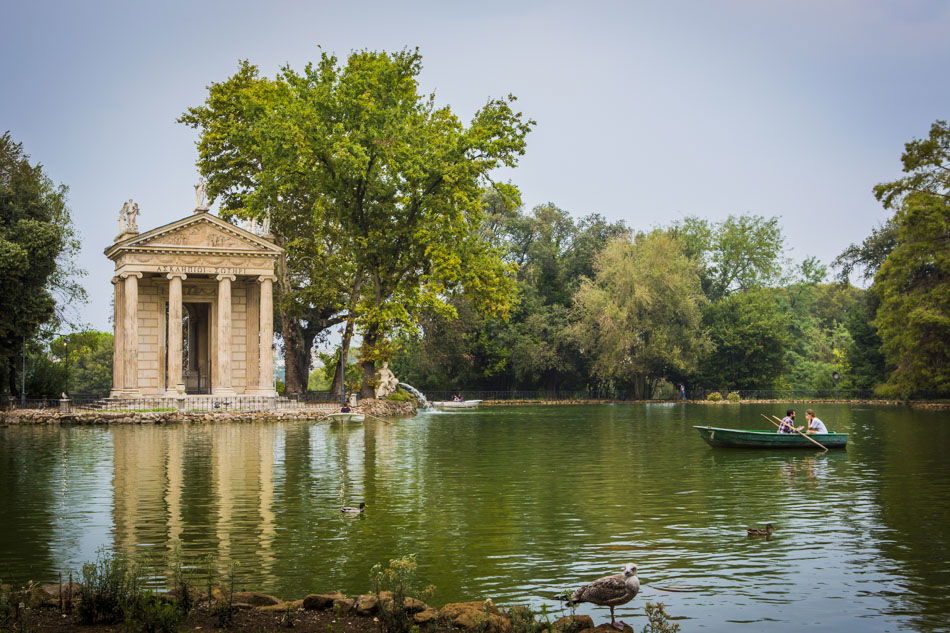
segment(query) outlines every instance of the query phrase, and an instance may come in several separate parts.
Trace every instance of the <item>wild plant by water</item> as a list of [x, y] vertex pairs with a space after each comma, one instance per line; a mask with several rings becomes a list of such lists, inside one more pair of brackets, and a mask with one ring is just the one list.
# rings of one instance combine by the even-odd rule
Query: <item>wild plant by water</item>
[[642, 633], [676, 633], [680, 630], [680, 626], [676, 623], [669, 621], [669, 615], [665, 611], [665, 607], [664, 603], [655, 603], [647, 602], [644, 608], [649, 623], [643, 628]]
[[137, 569], [122, 556], [113, 556], [100, 552], [95, 562], [83, 565], [82, 572], [83, 579], [77, 612], [81, 623], [85, 625], [100, 624], [113, 624], [124, 620], [125, 611], [143, 590]]
[[[236, 583], [237, 571], [239, 563], [232, 561], [229, 565], [226, 580], [225, 592], [224, 600], [217, 602], [212, 606], [211, 613], [214, 618], [218, 628], [226, 628], [232, 624], [236, 610], [233, 599]], [[209, 590], [209, 598], [212, 593]]]
[[405, 599], [410, 596], [420, 598], [430, 595], [434, 588], [431, 586], [423, 588], [418, 579], [416, 558], [414, 554], [401, 558], [390, 560], [386, 567], [376, 563], [371, 570], [370, 577], [373, 589], [377, 599], [379, 612], [378, 618], [381, 631], [385, 633], [408, 633], [414, 624], [413, 616], [405, 609]]
[[17, 590], [10, 586], [4, 586], [0, 582], [0, 631], [8, 631], [18, 633], [29, 633], [32, 629], [32, 611], [30, 599], [36, 588], [35, 583], [31, 582], [25, 587]]
[[534, 611], [528, 606], [518, 606], [510, 609], [507, 614], [511, 621], [512, 626], [511, 633], [539, 633], [550, 629], [550, 622], [546, 621], [546, 612], [544, 622], [538, 618], [540, 614]]
[[84, 564], [82, 572], [83, 579], [77, 611], [80, 623], [87, 625], [124, 623], [125, 629], [133, 633], [173, 633], [187, 612], [182, 609], [179, 602], [169, 603], [153, 593], [145, 586], [145, 582], [137, 567], [122, 556], [100, 553], [95, 563]]

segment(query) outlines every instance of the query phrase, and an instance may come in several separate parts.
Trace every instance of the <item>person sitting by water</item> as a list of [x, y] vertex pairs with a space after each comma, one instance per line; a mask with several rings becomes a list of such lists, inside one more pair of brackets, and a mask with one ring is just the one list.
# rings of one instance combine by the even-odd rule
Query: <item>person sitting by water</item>
[[815, 412], [809, 408], [805, 413], [807, 424], [807, 433], [811, 434], [820, 433], [829, 433], [825, 425], [820, 419], [815, 416]]
[[786, 413], [786, 417], [782, 419], [777, 432], [783, 434], [796, 433], [805, 427], [795, 427], [794, 420], [796, 413], [794, 409], [788, 409]]
[[348, 404], [344, 403], [344, 404], [341, 408], [340, 412], [343, 413], [350, 413], [351, 411], [350, 406], [349, 408]]
[[459, 394], [455, 394], [457, 395], [453, 396], [453, 401], [458, 402], [463, 402], [464, 400], [464, 398]]

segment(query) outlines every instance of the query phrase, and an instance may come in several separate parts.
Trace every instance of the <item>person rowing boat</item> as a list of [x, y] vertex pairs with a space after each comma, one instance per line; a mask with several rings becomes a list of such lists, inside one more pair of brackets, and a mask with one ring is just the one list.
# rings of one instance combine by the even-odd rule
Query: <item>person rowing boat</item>
[[788, 409], [786, 413], [786, 417], [782, 419], [778, 427], [777, 433], [784, 434], [793, 434], [799, 432], [806, 427], [796, 427], [794, 421], [796, 414], [795, 409]]

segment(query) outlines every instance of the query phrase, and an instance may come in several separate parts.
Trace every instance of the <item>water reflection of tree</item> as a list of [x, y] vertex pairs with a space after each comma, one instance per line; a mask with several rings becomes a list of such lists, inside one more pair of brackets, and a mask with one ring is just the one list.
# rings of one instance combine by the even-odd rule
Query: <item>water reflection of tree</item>
[[869, 410], [855, 432], [862, 435], [860, 457], [873, 477], [876, 513], [884, 527], [873, 534], [877, 546], [893, 563], [889, 572], [905, 579], [885, 593], [892, 603], [894, 612], [908, 615], [916, 631], [946, 630], [950, 581], [950, 464], [946, 456], [950, 444], [950, 430], [944, 413], [903, 409]]

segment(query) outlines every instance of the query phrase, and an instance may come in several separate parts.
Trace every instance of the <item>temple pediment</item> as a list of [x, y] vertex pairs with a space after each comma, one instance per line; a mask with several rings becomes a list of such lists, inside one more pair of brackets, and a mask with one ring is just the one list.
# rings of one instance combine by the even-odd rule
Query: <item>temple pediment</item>
[[119, 241], [105, 250], [107, 256], [113, 259], [123, 252], [174, 252], [178, 253], [199, 252], [218, 252], [267, 255], [276, 255], [282, 250], [272, 242], [208, 213], [200, 213], [132, 237]]

